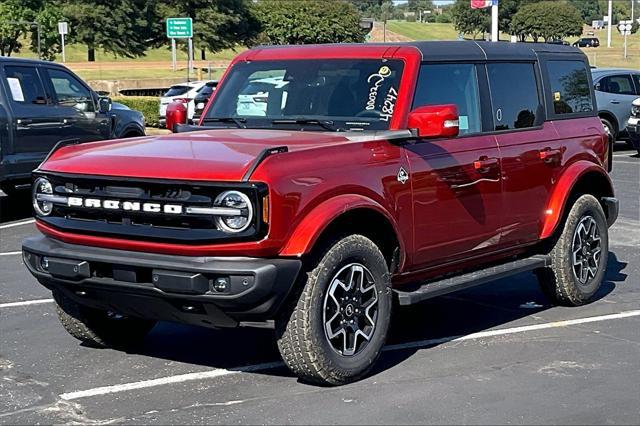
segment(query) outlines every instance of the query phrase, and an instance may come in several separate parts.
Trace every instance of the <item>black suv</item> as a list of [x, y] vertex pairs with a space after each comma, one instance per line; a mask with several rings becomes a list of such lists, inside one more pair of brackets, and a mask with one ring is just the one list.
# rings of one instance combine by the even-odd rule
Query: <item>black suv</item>
[[585, 37], [581, 38], [572, 44], [575, 47], [599, 47], [600, 43], [599, 39], [595, 37]]
[[22, 185], [30, 182], [31, 173], [55, 145], [62, 141], [79, 143], [120, 137], [144, 135], [144, 121], [139, 113], [111, 108], [111, 100], [107, 97], [101, 97], [83, 81], [64, 66], [49, 62], [10, 58], [0, 58], [0, 189], [9, 194]]

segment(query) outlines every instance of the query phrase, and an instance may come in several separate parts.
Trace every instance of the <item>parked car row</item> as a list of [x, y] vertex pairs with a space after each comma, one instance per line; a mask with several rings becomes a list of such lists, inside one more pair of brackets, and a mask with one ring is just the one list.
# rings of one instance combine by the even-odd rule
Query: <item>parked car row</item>
[[638, 152], [640, 155], [640, 98], [638, 98], [632, 103], [632, 107], [631, 116], [628, 122], [627, 129], [630, 139], [630, 143]]
[[184, 104], [187, 110], [187, 116], [190, 121], [200, 116], [210, 97], [217, 85], [217, 81], [213, 80], [211, 81], [199, 81], [187, 82], [171, 86], [167, 92], [161, 97], [159, 107], [160, 125], [163, 126], [166, 124], [166, 114], [167, 106], [174, 102], [179, 102]]
[[598, 108], [598, 114], [607, 133], [616, 141], [619, 137], [628, 137], [626, 129], [631, 115], [632, 102], [640, 96], [640, 71], [611, 68], [597, 68], [591, 69]]
[[50, 62], [0, 57], [0, 188], [7, 194], [30, 182], [32, 170], [36, 168], [54, 146], [62, 142], [77, 143], [108, 139], [141, 136], [145, 134], [144, 115], [121, 104], [112, 103], [110, 98], [100, 96], [75, 74], [62, 65]]

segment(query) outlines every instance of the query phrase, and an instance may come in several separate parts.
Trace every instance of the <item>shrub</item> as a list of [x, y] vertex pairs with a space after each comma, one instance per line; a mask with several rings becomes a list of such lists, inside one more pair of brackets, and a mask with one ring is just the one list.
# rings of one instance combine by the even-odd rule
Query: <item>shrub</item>
[[438, 23], [452, 23], [452, 17], [451, 15], [447, 13], [442, 13], [444, 14], [436, 15], [435, 22]]
[[159, 127], [159, 100], [157, 97], [143, 96], [121, 96], [119, 97], [114, 97], [112, 101], [121, 103], [134, 110], [140, 111], [143, 115], [147, 126], [154, 127]]

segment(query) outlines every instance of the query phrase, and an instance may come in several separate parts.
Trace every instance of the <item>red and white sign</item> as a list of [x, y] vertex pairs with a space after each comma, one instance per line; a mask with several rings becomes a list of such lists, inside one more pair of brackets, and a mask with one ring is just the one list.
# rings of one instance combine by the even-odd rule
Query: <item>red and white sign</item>
[[476, 9], [488, 8], [498, 4], [498, 0], [471, 0], [471, 8]]

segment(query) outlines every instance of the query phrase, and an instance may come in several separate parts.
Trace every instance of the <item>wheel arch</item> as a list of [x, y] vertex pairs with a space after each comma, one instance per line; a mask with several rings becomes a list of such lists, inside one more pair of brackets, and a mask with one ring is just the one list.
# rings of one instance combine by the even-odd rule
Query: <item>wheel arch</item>
[[388, 212], [376, 201], [361, 195], [342, 195], [330, 199], [320, 204], [304, 217], [293, 233], [288, 239], [279, 254], [283, 256], [293, 256], [300, 257], [311, 253], [316, 248], [331, 241], [336, 235], [353, 234], [360, 234], [372, 240], [380, 249], [388, 263], [389, 267], [400, 268], [404, 261], [405, 245], [398, 230], [397, 224]]
[[616, 135], [620, 132], [620, 124], [615, 114], [607, 110], [602, 110], [598, 111], [598, 118], [603, 118], [607, 120], [612, 123], [615, 127], [614, 131]]
[[[584, 161], [574, 163], [568, 170], [563, 173], [556, 184], [547, 204], [544, 214], [543, 226], [540, 235], [540, 239], [545, 239], [554, 235], [559, 225], [564, 219], [567, 213], [569, 200], [575, 200], [579, 195], [586, 194], [590, 194], [596, 197], [602, 203], [602, 197], [614, 197], [613, 185], [609, 176], [602, 168], [592, 163]], [[605, 211], [605, 215], [609, 216], [606, 206], [602, 205]]]

